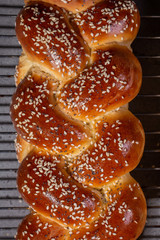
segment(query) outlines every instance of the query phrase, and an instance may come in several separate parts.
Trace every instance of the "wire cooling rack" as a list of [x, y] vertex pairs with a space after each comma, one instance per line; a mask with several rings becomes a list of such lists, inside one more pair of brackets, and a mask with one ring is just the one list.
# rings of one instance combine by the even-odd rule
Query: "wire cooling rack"
[[[160, 21], [159, 0], [137, 0], [136, 2], [141, 14], [141, 27], [138, 36], [132, 45], [135, 54], [141, 63], [143, 70], [143, 82], [141, 90], [139, 94], [130, 104], [130, 109], [141, 121], [145, 130], [146, 136], [146, 144], [143, 157], [139, 165], [132, 173], [132, 174], [142, 187], [147, 199], [148, 213], [147, 223], [144, 231], [139, 240], [160, 240], [160, 175]], [[28, 214], [27, 204], [20, 198], [16, 185], [16, 173], [18, 166], [14, 147], [15, 131], [12, 125], [9, 114], [9, 107], [12, 95], [15, 90], [14, 80], [15, 66], [18, 62], [18, 58], [21, 53], [21, 48], [15, 36], [14, 25], [16, 16], [23, 4], [23, 0], [0, 0], [0, 240], [13, 240], [18, 225], [24, 216]]]

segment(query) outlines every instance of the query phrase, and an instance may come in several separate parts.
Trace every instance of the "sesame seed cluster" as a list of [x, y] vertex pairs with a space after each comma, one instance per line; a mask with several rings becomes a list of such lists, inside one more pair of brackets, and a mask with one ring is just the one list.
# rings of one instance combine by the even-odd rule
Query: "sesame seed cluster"
[[129, 36], [129, 32], [133, 32], [133, 35], [137, 33], [137, 29], [139, 25], [137, 22], [138, 15], [137, 14], [137, 9], [134, 2], [129, 0], [119, 1], [115, 1], [109, 0], [107, 1], [102, 1], [95, 6], [91, 7], [86, 11], [76, 14], [75, 20], [79, 28], [84, 39], [88, 42], [91, 47], [103, 44], [105, 41], [106, 34], [108, 39], [109, 40], [118, 42], [123, 41], [132, 41], [133, 36]]
[[18, 188], [23, 198], [30, 205], [31, 213], [25, 217], [20, 225], [16, 236], [16, 240], [130, 240], [136, 240], [142, 232], [146, 218], [146, 202], [142, 191], [138, 183], [129, 174], [138, 164], [142, 156], [145, 142], [143, 128], [139, 120], [128, 110], [126, 105], [138, 94], [141, 85], [142, 77], [141, 66], [131, 50], [130, 45], [138, 32], [140, 20], [139, 13], [134, 2], [130, 0], [40, 0], [25, 0], [25, 6], [17, 16], [16, 25], [17, 37], [23, 49], [23, 53], [16, 71], [16, 80], [17, 88], [12, 98], [11, 109], [11, 117], [18, 135], [16, 141], [16, 148], [18, 160], [21, 164], [18, 170], [17, 181]]
[[93, 59], [92, 65], [84, 69], [84, 71], [80, 73], [78, 77], [77, 77], [65, 84], [57, 95], [57, 101], [64, 112], [65, 112], [71, 116], [82, 120], [89, 121], [94, 119], [98, 116], [103, 116], [107, 112], [115, 109], [131, 101], [137, 94], [139, 90], [141, 83], [141, 72], [139, 63], [136, 58], [126, 47], [114, 44], [99, 50], [95, 50], [92, 55]]

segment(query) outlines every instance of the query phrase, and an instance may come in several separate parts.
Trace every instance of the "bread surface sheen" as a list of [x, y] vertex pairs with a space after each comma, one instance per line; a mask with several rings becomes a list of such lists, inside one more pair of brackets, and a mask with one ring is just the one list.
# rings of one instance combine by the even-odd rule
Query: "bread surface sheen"
[[16, 33], [23, 51], [16, 69], [15, 80], [17, 88], [12, 98], [11, 107], [11, 117], [18, 136], [15, 141], [17, 156], [20, 163], [17, 176], [18, 189], [23, 198], [30, 205], [31, 213], [25, 217], [19, 226], [16, 237], [17, 240], [125, 240], [136, 240], [143, 230], [146, 219], [146, 203], [144, 195], [138, 183], [131, 177], [130, 173], [139, 163], [143, 153], [145, 140], [143, 127], [140, 122], [128, 109], [128, 104], [139, 92], [142, 81], [142, 70], [139, 62], [132, 52], [130, 45], [137, 35], [140, 24], [140, 18], [138, 10], [134, 2], [129, 0], [25, 0], [25, 6], [19, 13], [16, 20]]

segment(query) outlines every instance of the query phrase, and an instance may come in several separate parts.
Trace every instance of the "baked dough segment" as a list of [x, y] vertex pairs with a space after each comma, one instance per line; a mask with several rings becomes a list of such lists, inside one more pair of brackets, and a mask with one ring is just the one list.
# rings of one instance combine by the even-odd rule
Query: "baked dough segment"
[[75, 228], [82, 227], [98, 218], [102, 211], [103, 205], [101, 198], [101, 194], [97, 191], [86, 187], [85, 188], [74, 180], [67, 173], [63, 161], [63, 157], [54, 155], [50, 155], [49, 153], [37, 150], [33, 150], [22, 162], [18, 170], [18, 174], [17, 179], [18, 189], [24, 200], [36, 211], [43, 216], [48, 218], [60, 224], [65, 227], [70, 227]]
[[19, 41], [22, 46], [23, 50], [30, 60], [39, 64], [46, 68], [46, 71], [50, 71], [55, 77], [60, 80], [65, 81], [69, 78], [75, 77], [78, 73], [82, 71], [84, 67], [88, 64], [89, 56], [89, 50], [87, 46], [81, 37], [77, 35], [77, 34], [69, 23], [68, 19], [63, 10], [56, 6], [41, 2], [37, 3], [32, 3], [32, 2], [22, 9], [18, 15], [16, 21], [16, 30], [17, 36]]
[[95, 188], [101, 188], [111, 181], [118, 177], [123, 175], [133, 170], [138, 164], [142, 156], [144, 148], [145, 138], [144, 132], [141, 124], [139, 120], [132, 114], [127, 110], [120, 110], [122, 111], [111, 112], [100, 120], [95, 123], [96, 140], [81, 154], [75, 157], [69, 164], [70, 168], [71, 174], [77, 181]]
[[[58, 6], [66, 9], [67, 10], [73, 12], [71, 13], [75, 13], [80, 12], [85, 10], [89, 7], [94, 5], [99, 2], [103, 0], [30, 0], [33, 2], [37, 2], [37, 3], [42, 1], [47, 3], [54, 4]], [[29, 0], [24, 0], [24, 1], [26, 4], [31, 1]]]
[[82, 12], [76, 14], [74, 19], [79, 29], [81, 34], [90, 47], [94, 47], [102, 45], [108, 43], [117, 42], [121, 44], [127, 43], [129, 46], [136, 36], [138, 32], [140, 24], [140, 16], [136, 5], [133, 1], [129, 0], [105, 0], [93, 6]]
[[84, 69], [84, 71], [80, 73], [78, 77], [66, 83], [60, 90], [57, 95], [57, 101], [63, 111], [75, 118], [84, 121], [94, 120], [98, 116], [103, 116], [105, 113], [120, 107], [125, 104], [131, 101], [138, 93], [140, 89], [142, 80], [142, 72], [141, 67], [136, 57], [125, 47], [117, 44], [113, 44], [94, 51], [91, 57], [92, 61], [92, 65], [89, 67]]
[[18, 134], [25, 140], [31, 144], [36, 145], [40, 148], [50, 151], [54, 153], [60, 153], [65, 155], [71, 153], [76, 154], [83, 150], [90, 142], [91, 135], [88, 128], [78, 121], [74, 121], [66, 116], [56, 107], [56, 103], [53, 95], [57, 89], [58, 83], [51, 76], [44, 73], [39, 71], [41, 70], [32, 69], [28, 74], [18, 86], [16, 91], [12, 98], [11, 109], [11, 117]]
[[139, 185], [130, 175], [131, 174], [126, 174], [107, 185], [104, 189], [104, 193], [106, 197], [106, 210], [104, 214], [96, 221], [86, 227], [78, 231], [76, 229], [71, 236], [70, 240], [132, 240], [136, 240], [139, 236], [145, 224], [146, 216], [147, 212], [146, 211], [146, 201], [143, 193]]
[[[18, 173], [17, 181], [19, 190], [23, 197], [37, 213], [32, 213], [24, 219], [18, 230], [17, 240], [24, 240], [23, 236], [29, 240], [56, 240], [60, 239], [89, 240], [120, 240], [136, 240], [144, 227], [146, 216], [146, 204], [144, 196], [138, 184], [127, 173], [137, 165], [142, 155], [144, 144], [144, 132], [140, 123], [124, 106], [136, 96], [140, 88], [142, 76], [140, 64], [131, 52], [130, 44], [135, 37], [139, 28], [140, 17], [135, 4], [130, 0], [107, 0], [103, 1], [95, 0], [46, 0], [42, 1], [26, 0], [26, 5], [17, 18], [16, 32], [24, 52], [17, 70], [16, 78], [17, 90], [13, 97], [13, 101], [11, 105], [11, 116], [18, 134], [16, 143], [18, 159], [21, 163]], [[52, 222], [52, 232], [46, 233], [46, 222]], [[90, 76], [88, 80], [82, 79], [86, 75]], [[78, 177], [76, 178], [75, 169], [78, 169]], [[38, 231], [40, 235], [33, 234], [33, 231]], [[42, 222], [37, 225], [37, 217]], [[107, 54], [111, 50], [113, 55]], [[89, 156], [89, 161], [84, 158]], [[73, 89], [70, 88], [73, 82]], [[94, 178], [96, 174], [99, 178]]]
[[31, 240], [54, 240], [67, 240], [69, 236], [69, 231], [60, 225], [55, 222], [48, 219], [34, 212], [32, 212], [24, 218], [22, 222], [19, 226], [16, 237], [16, 239], [27, 240], [28, 240], [28, 236]]

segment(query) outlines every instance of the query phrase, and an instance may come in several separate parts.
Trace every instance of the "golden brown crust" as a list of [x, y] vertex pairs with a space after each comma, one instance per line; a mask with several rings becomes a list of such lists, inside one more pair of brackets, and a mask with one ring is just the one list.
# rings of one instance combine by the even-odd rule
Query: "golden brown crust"
[[17, 240], [28, 240], [30, 237], [30, 240], [52, 240], [50, 239], [59, 240], [67, 240], [68, 238], [68, 230], [54, 222], [36, 213], [32, 212], [32, 213], [26, 216], [21, 223], [18, 228], [17, 234], [16, 237]]
[[18, 15], [16, 21], [16, 32], [18, 39], [21, 44], [24, 51], [30, 60], [39, 64], [43, 66], [53, 72], [54, 76], [58, 79], [63, 80], [74, 77], [87, 65], [89, 59], [88, 56], [89, 51], [86, 45], [80, 37], [74, 31], [62, 9], [61, 9], [54, 5], [46, 4], [41, 2], [37, 3], [31, 3], [22, 9]]
[[89, 240], [93, 239], [100, 240], [121, 240], [119, 239], [128, 240], [135, 240], [140, 236], [141, 232], [144, 227], [146, 218], [146, 203], [144, 195], [138, 183], [128, 174], [120, 178], [119, 178], [109, 185], [108, 184], [104, 190], [107, 202], [105, 214], [86, 228], [81, 229], [80, 231], [76, 230], [73, 233], [70, 240]]
[[130, 177], [129, 172], [136, 167], [142, 155], [144, 147], [144, 131], [139, 121], [127, 109], [128, 102], [136, 96], [140, 88], [142, 77], [142, 72], [139, 62], [131, 52], [130, 44], [136, 36], [139, 26], [139, 14], [135, 4], [130, 0], [41, 0], [25, 0], [26, 5], [17, 18], [16, 30], [18, 38], [24, 51], [17, 66], [16, 79], [17, 89], [12, 99], [11, 108], [11, 117], [18, 134], [16, 141], [17, 158], [21, 163], [18, 172], [17, 180], [19, 192], [32, 209], [32, 213], [24, 219], [18, 229], [17, 240], [101, 240], [136, 240], [142, 231], [145, 223], [146, 215], [146, 203], [143, 193], [136, 181]]
[[33, 209], [44, 216], [64, 226], [73, 227], [75, 228], [85, 226], [86, 224], [91, 222], [98, 217], [102, 209], [102, 205], [101, 201], [100, 196], [90, 189], [84, 188], [70, 177], [65, 170], [63, 166], [63, 158], [59, 157], [55, 155], [53, 156], [46, 152], [34, 151], [24, 159], [19, 168], [17, 180], [19, 192], [20, 192], [22, 196]]
[[19, 162], [22, 162], [25, 157], [32, 151], [35, 146], [34, 146], [31, 144], [27, 142], [21, 137], [19, 136], [21, 135], [17, 135], [16, 139], [15, 140], [15, 146], [16, 150], [17, 158]]
[[139, 29], [140, 23], [140, 18], [138, 10], [134, 2], [130, 0], [105, 0], [92, 7], [83, 12], [76, 14], [74, 19], [79, 28], [81, 34], [90, 47], [95, 47], [104, 44], [112, 42], [132, 42], [136, 36]]
[[143, 129], [141, 124], [139, 120], [133, 115], [128, 111], [122, 110], [120, 111], [111, 113], [105, 116], [102, 121], [99, 121], [95, 124], [96, 140], [91, 146], [80, 155], [75, 158], [73, 162], [70, 163], [70, 170], [72, 175], [77, 181], [95, 188], [100, 188], [105, 185], [110, 181], [112, 181], [119, 176], [121, 176], [133, 170], [138, 164], [143, 154], [145, 138]]
[[90, 134], [87, 128], [80, 123], [73, 121], [66, 116], [55, 108], [55, 103], [53, 95], [57, 87], [57, 82], [53, 81], [50, 77], [50, 75], [41, 74], [38, 69], [38, 73], [34, 68], [34, 71], [29, 73], [24, 79], [18, 86], [15, 94], [13, 95], [11, 107], [11, 117], [18, 134], [25, 140], [28, 142], [38, 146], [40, 148], [48, 150], [54, 152], [66, 154], [73, 153], [78, 153], [85, 147], [90, 143], [89, 136], [90, 138]]
[[33, 1], [40, 2], [44, 2], [57, 5], [58, 6], [64, 8], [69, 11], [70, 11], [74, 13], [86, 10], [88, 8], [91, 6], [92, 6], [101, 1], [102, 0], [24, 0], [26, 4], [30, 2], [35, 2]]
[[126, 47], [117, 45], [112, 45], [95, 51], [92, 56], [92, 60], [93, 64], [89, 67], [84, 70], [79, 76], [63, 86], [59, 93], [57, 101], [62, 109], [71, 116], [85, 121], [93, 119], [98, 116], [103, 115], [107, 112], [117, 108], [127, 103], [133, 99], [138, 93], [141, 85], [142, 79], [142, 72], [140, 64], [136, 58]]

